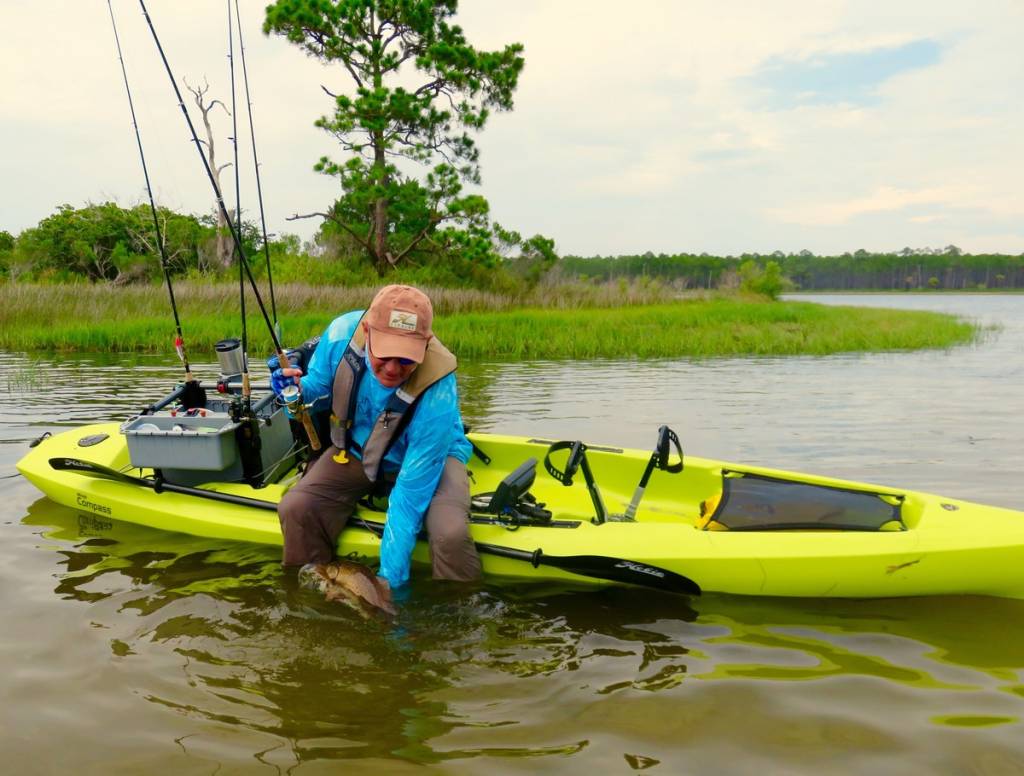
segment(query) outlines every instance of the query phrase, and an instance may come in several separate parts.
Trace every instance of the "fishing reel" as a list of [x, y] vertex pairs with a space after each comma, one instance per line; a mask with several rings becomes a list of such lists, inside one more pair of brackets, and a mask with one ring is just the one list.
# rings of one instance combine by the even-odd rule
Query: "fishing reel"
[[281, 400], [293, 417], [298, 417], [300, 412], [304, 411], [305, 407], [299, 387], [295, 385], [291, 385], [284, 388], [280, 395]]

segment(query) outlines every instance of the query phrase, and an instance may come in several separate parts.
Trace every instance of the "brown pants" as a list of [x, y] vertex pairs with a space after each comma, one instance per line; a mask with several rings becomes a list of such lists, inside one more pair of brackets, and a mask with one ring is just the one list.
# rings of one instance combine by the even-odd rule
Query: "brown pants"
[[[366, 476], [360, 461], [352, 458], [344, 465], [333, 460], [339, 449], [331, 445], [315, 462], [300, 481], [281, 500], [278, 510], [284, 541], [283, 564], [287, 566], [330, 562], [334, 557], [338, 537], [356, 507], [358, 500], [369, 492], [373, 485]], [[470, 507], [469, 483], [465, 464], [450, 456], [446, 461], [442, 476], [425, 516], [425, 526], [428, 533], [434, 579], [465, 581], [479, 579], [481, 572], [479, 556], [469, 534], [468, 516]]]

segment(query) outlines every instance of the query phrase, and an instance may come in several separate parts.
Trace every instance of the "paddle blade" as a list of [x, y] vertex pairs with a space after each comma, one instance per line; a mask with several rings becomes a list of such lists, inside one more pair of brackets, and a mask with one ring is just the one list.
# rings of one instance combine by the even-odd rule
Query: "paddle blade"
[[669, 592], [691, 595], [701, 595], [701, 589], [693, 580], [669, 570], [629, 560], [610, 557], [585, 555], [560, 557], [543, 555], [538, 559], [540, 563], [546, 563], [580, 575], [658, 589]]
[[577, 575], [652, 588], [669, 592], [691, 595], [701, 595], [701, 589], [694, 581], [678, 573], [647, 564], [615, 557], [590, 555], [564, 556], [547, 555], [539, 548], [533, 552], [484, 543], [477, 543], [478, 550], [482, 553], [524, 561], [536, 567], [543, 565], [561, 569]]
[[75, 458], [56, 457], [48, 459], [49, 466], [56, 470], [63, 470], [81, 472], [103, 477], [119, 480], [146, 483], [143, 481], [102, 465]]

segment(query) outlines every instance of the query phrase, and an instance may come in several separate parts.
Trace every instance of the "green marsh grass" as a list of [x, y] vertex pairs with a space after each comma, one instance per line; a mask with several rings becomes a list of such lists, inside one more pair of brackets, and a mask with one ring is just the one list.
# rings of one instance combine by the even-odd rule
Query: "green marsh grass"
[[972, 324], [939, 314], [850, 307], [832, 307], [800, 302], [776, 302], [711, 298], [640, 307], [579, 309], [572, 311], [529, 309], [496, 314], [466, 313], [438, 322], [438, 333], [454, 352], [467, 359], [504, 358], [550, 359], [567, 358], [627, 358], [812, 355], [823, 355], [844, 352], [941, 348], [972, 341], [978, 332]]
[[[768, 356], [951, 347], [972, 341], [979, 333], [975, 325], [946, 315], [925, 312], [826, 306], [802, 302], [770, 302], [754, 298], [699, 294], [677, 299], [677, 292], [652, 284], [634, 283], [603, 286], [573, 285], [543, 288], [525, 300], [470, 290], [428, 289], [437, 311], [434, 329], [447, 346], [464, 359], [536, 359], [698, 357], [753, 355]], [[37, 285], [4, 284], [0, 286], [0, 347], [12, 350], [140, 352], [172, 352], [175, 331], [164, 286]], [[240, 334], [236, 286], [193, 283], [177, 283], [175, 291], [189, 355], [194, 362], [213, 360], [213, 346], [219, 339]], [[375, 290], [371, 288], [342, 288], [289, 284], [277, 287], [275, 297], [287, 347], [321, 331], [340, 312], [365, 306]], [[272, 346], [263, 320], [250, 297], [247, 318], [251, 353], [270, 352]]]

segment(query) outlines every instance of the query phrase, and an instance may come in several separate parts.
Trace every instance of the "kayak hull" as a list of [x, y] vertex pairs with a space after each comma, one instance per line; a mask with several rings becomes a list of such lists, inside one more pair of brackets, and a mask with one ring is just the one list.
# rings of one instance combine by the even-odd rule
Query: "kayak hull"
[[[484, 575], [527, 580], [603, 584], [623, 582], [681, 592], [714, 592], [743, 595], [815, 597], [883, 597], [966, 594], [1024, 598], [1024, 512], [861, 483], [688, 457], [681, 474], [654, 471], [632, 522], [613, 514], [625, 511], [651, 455], [640, 450], [589, 447], [588, 460], [612, 519], [595, 525], [592, 499], [582, 481], [566, 487], [539, 467], [531, 492], [554, 514], [550, 525], [510, 526], [491, 516], [475, 516], [470, 532], [480, 548]], [[207, 538], [280, 545], [282, 541], [275, 505], [297, 478], [294, 473], [259, 489], [242, 483], [209, 483], [199, 486], [208, 496], [155, 490], [127, 478], [149, 477], [152, 472], [131, 468], [127, 444], [117, 423], [91, 425], [45, 438], [19, 461], [18, 470], [51, 500], [95, 518], [116, 520]], [[700, 528], [701, 503], [721, 492], [723, 469], [846, 489], [894, 493], [901, 497], [904, 530], [822, 530], [714, 531]], [[491, 463], [475, 458], [469, 464], [474, 493], [494, 492], [502, 478], [530, 457], [542, 459], [553, 441], [474, 433], [470, 437]], [[362, 509], [339, 538], [339, 556], [378, 558], [384, 513]], [[124, 479], [53, 467], [50, 459], [78, 459], [122, 474]], [[414, 550], [413, 564], [429, 568], [428, 544], [422, 539]], [[223, 495], [259, 501], [259, 505], [228, 504], [216, 499]]]

